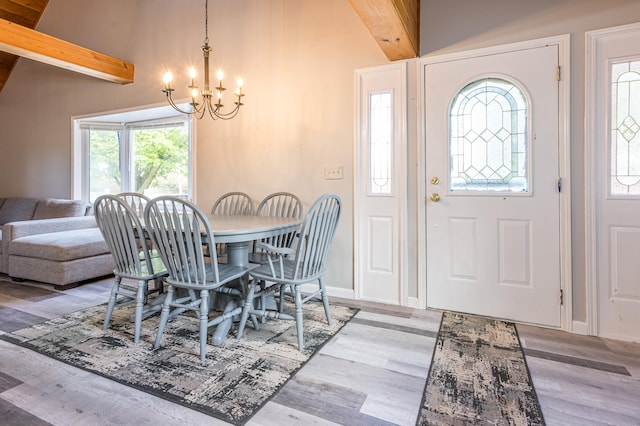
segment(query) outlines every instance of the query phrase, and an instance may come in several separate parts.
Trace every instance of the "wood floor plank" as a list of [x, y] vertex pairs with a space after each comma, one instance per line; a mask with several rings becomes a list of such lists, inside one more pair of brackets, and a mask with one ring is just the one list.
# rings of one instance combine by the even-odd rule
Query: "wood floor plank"
[[23, 383], [19, 380], [11, 376], [0, 371], [0, 393], [19, 385]]
[[288, 424], [295, 424], [309, 426], [338, 426], [339, 424], [310, 414], [293, 408], [270, 401], [245, 425], [250, 426], [280, 426]]
[[50, 426], [51, 424], [4, 400], [0, 397], [0, 423], [4, 425], [37, 426]]
[[308, 362], [304, 369], [300, 370], [294, 379], [300, 382], [309, 383], [319, 382], [322, 386], [343, 388], [359, 394], [382, 398], [386, 396], [391, 398], [388, 406], [402, 414], [389, 413], [391, 418], [403, 418], [407, 412], [414, 416], [414, 423], [419, 408], [426, 378], [409, 375], [387, 369], [325, 355], [321, 353], [317, 355]]
[[8, 333], [46, 321], [47, 318], [31, 314], [27, 312], [3, 306], [0, 306], [0, 331]]
[[426, 378], [428, 371], [432, 349], [435, 342], [435, 338], [400, 332], [394, 330], [382, 329], [356, 323], [348, 323], [335, 338], [323, 347], [320, 353], [347, 360], [351, 360], [363, 364], [384, 368], [419, 377]]
[[638, 404], [640, 393], [640, 381], [633, 378], [590, 369], [537, 358], [527, 357], [527, 362], [543, 413], [552, 410], [557, 413], [563, 413], [572, 418], [596, 419], [604, 424], [627, 425], [640, 424], [640, 408]]

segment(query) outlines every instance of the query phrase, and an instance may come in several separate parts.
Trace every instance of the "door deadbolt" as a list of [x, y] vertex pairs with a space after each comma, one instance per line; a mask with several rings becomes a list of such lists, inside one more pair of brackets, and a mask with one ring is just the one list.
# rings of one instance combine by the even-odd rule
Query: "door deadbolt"
[[431, 184], [435, 185], [439, 184], [440, 181], [439, 178], [434, 176], [434, 177], [431, 178]]

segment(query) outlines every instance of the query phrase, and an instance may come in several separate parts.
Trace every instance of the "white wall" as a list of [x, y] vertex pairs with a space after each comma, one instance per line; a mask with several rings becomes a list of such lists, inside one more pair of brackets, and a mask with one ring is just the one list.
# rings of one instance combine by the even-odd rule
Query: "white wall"
[[[210, 0], [209, 5], [209, 36], [212, 47], [212, 69], [222, 67], [230, 78], [228, 88], [235, 89], [235, 76], [241, 74], [245, 82], [245, 108], [238, 117], [230, 121], [204, 120], [196, 123], [196, 203], [207, 210], [220, 194], [234, 190], [249, 192], [257, 201], [273, 191], [290, 191], [298, 194], [308, 207], [322, 193], [333, 192], [342, 197], [344, 209], [329, 261], [327, 285], [352, 289], [352, 235], [353, 69], [379, 65], [387, 61], [347, 0]], [[121, 86], [21, 58], [0, 95], [0, 159], [0, 191], [1, 195], [71, 197], [71, 130], [70, 117], [164, 102], [162, 76], [167, 67], [173, 70], [175, 88], [186, 85], [186, 70], [193, 63], [201, 73], [201, 47], [204, 37], [204, 0], [51, 0], [37, 28], [43, 32], [135, 64], [135, 83]], [[336, 165], [344, 166], [344, 180], [323, 180], [323, 167]]]
[[573, 318], [579, 321], [586, 321], [585, 254], [585, 214], [584, 119], [585, 31], [636, 22], [640, 21], [640, 1], [634, 0], [477, 0], [421, 0], [421, 54], [426, 55], [446, 53], [564, 34], [571, 34], [571, 162], [572, 206]]

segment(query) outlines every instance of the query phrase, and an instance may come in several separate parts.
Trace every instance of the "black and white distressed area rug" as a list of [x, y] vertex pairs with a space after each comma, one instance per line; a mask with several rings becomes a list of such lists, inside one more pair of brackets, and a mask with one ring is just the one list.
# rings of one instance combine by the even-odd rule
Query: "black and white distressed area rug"
[[235, 339], [235, 325], [224, 343], [218, 347], [208, 345], [206, 362], [201, 362], [199, 355], [198, 319], [194, 316], [185, 314], [170, 319], [165, 329], [162, 346], [157, 350], [151, 350], [155, 340], [159, 314], [142, 322], [141, 342], [137, 346], [133, 342], [132, 304], [116, 306], [108, 332], [102, 331], [106, 305], [96, 306], [1, 336], [4, 339], [67, 363], [234, 424], [243, 424], [282, 387], [287, 380], [326, 342], [342, 328], [358, 310], [342, 306], [331, 306], [332, 326], [327, 324], [322, 304], [310, 301], [304, 305], [304, 338], [306, 347], [301, 353], [298, 349], [295, 321], [269, 320], [256, 331], [249, 323], [242, 339]]
[[444, 312], [436, 342], [421, 408], [416, 425], [524, 425], [544, 425], [544, 419], [522, 350], [516, 328], [513, 323], [465, 314]]

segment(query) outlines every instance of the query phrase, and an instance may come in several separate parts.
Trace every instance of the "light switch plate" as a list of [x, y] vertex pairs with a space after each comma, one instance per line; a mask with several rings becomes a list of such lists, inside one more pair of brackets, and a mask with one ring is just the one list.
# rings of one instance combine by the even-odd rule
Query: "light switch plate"
[[343, 166], [339, 166], [327, 167], [325, 165], [324, 170], [324, 179], [327, 180], [338, 180], [343, 179]]

